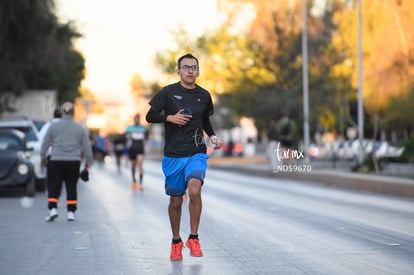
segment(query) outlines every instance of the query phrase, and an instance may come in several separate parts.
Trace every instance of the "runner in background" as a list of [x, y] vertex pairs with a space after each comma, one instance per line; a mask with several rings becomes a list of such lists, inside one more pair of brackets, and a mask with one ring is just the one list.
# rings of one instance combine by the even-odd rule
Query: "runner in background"
[[132, 190], [136, 191], [137, 187], [136, 172], [136, 168], [138, 165], [139, 175], [139, 183], [138, 188], [141, 192], [143, 189], [143, 175], [144, 173], [143, 164], [145, 153], [145, 145], [148, 138], [149, 132], [146, 126], [140, 124], [140, 115], [136, 114], [134, 117], [134, 124], [127, 127], [125, 134], [127, 147], [128, 151], [128, 155], [131, 162], [132, 184]]
[[113, 142], [113, 147], [114, 153], [116, 160], [117, 173], [121, 173], [121, 162], [122, 156], [126, 150], [126, 138], [124, 134], [118, 134], [114, 137]]

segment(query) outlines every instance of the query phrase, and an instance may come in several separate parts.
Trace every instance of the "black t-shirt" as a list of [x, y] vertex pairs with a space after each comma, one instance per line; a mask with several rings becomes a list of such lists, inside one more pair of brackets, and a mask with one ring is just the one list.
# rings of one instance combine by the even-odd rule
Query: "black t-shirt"
[[178, 82], [164, 87], [149, 103], [154, 111], [160, 113], [164, 112], [165, 115], [175, 115], [180, 109], [184, 109], [192, 114], [192, 117], [186, 125], [182, 126], [167, 122], [165, 124], [165, 145], [164, 152], [165, 156], [174, 157], [189, 157], [197, 153], [206, 153], [206, 147], [203, 132], [204, 127], [203, 122], [207, 118], [213, 114], [213, 106], [211, 97], [208, 91], [197, 85], [195, 89], [186, 89]]

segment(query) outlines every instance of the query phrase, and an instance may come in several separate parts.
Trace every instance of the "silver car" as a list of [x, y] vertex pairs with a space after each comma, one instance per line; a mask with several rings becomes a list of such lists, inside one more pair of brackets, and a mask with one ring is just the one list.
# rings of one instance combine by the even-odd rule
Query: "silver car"
[[24, 133], [13, 129], [0, 129], [0, 188], [17, 187], [22, 187], [24, 190], [25, 196], [31, 197], [35, 195], [35, 183], [34, 178], [33, 165], [30, 160], [30, 151], [28, 147]]
[[26, 138], [28, 147], [31, 149], [31, 157], [30, 159], [33, 164], [35, 177], [36, 187], [36, 191], [44, 191], [46, 182], [46, 169], [41, 165], [40, 152], [41, 145], [40, 143], [38, 130], [32, 120], [26, 119], [8, 119], [6, 120], [0, 120], [0, 129], [15, 129], [20, 131], [24, 133]]

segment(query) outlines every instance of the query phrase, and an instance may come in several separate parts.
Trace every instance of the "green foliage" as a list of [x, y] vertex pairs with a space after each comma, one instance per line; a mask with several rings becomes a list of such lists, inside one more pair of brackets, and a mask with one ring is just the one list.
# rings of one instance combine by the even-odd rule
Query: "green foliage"
[[[175, 73], [176, 59], [179, 54], [189, 51], [199, 56], [201, 67], [200, 83], [214, 93], [219, 107], [225, 109], [228, 115], [234, 115], [226, 125], [230, 125], [234, 118], [244, 116], [253, 117], [260, 133], [266, 127], [271, 119], [280, 117], [284, 113], [289, 113], [299, 126], [303, 123], [302, 35], [301, 1], [225, 0], [220, 1], [220, 5], [229, 18], [220, 28], [196, 38], [191, 38], [181, 29], [176, 34], [177, 50], [166, 51], [157, 58], [162, 70], [169, 73]], [[413, 18], [408, 11], [414, 6], [413, 1], [373, 0], [373, 4], [364, 2], [364, 59], [364, 73], [365, 131], [372, 133], [374, 118], [378, 117], [376, 112], [380, 111], [381, 126], [390, 129], [397, 129], [403, 134], [414, 127], [412, 122], [414, 101], [411, 95], [407, 97], [402, 96], [412, 85], [413, 66], [412, 59], [413, 50], [409, 30]], [[312, 134], [324, 123], [326, 128], [344, 135], [348, 126], [355, 126], [357, 119], [357, 84], [356, 80], [357, 66], [357, 11], [346, 6], [344, 1], [330, 1], [324, 13], [317, 16], [308, 15], [308, 54], [310, 126]], [[249, 10], [254, 10], [256, 16], [243, 32], [232, 32], [233, 20], [243, 5], [247, 5]], [[384, 32], [395, 38], [391, 42]], [[329, 121], [324, 119], [324, 114], [329, 114]], [[310, 8], [312, 1], [307, 1]]]
[[401, 161], [403, 162], [414, 163], [414, 138], [410, 138], [412, 139], [407, 140], [404, 145], [404, 150], [400, 158]]
[[72, 40], [80, 36], [74, 28], [72, 22], [61, 24], [54, 13], [54, 0], [21, 0], [17, 1], [11, 0], [2, 0], [0, 4], [0, 76], [0, 91], [6, 91], [18, 94], [26, 90], [57, 89], [59, 99], [72, 100], [79, 95], [78, 89], [80, 82], [84, 76], [84, 58], [73, 49]]
[[58, 69], [58, 78], [56, 81], [58, 93], [58, 101], [61, 102], [68, 101], [72, 101], [80, 95], [79, 88], [80, 90], [80, 84], [82, 80], [85, 76], [85, 60], [83, 56], [79, 51], [71, 50], [66, 53], [65, 58], [64, 66], [60, 66]]
[[414, 116], [414, 88], [403, 96], [399, 97], [395, 97], [391, 98], [387, 114], [383, 120], [386, 128], [393, 129], [400, 132], [403, 131], [410, 131], [409, 136], [414, 139], [414, 120], [412, 119]]
[[[332, 72], [337, 75], [348, 76], [354, 89], [358, 87], [357, 52], [358, 46], [358, 9], [362, 8], [362, 25], [363, 77], [363, 93], [365, 113], [369, 116], [379, 118], [378, 123], [379, 130], [398, 131], [408, 130], [414, 128], [409, 120], [413, 104], [412, 99], [407, 101], [406, 93], [412, 89], [414, 72], [413, 53], [414, 38], [411, 27], [414, 23], [414, 18], [411, 12], [414, 8], [414, 1], [376, 0], [371, 1], [361, 1], [362, 7], [356, 5], [354, 9], [345, 9], [337, 10], [334, 15], [334, 21], [337, 25], [337, 31], [332, 40], [332, 47], [342, 51], [343, 62], [334, 67]], [[370, 128], [376, 129], [376, 124], [371, 120]]]

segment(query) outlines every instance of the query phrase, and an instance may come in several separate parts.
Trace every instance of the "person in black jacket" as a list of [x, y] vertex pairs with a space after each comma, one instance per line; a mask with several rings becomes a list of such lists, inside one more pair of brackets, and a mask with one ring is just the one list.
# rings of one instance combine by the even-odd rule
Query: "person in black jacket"
[[179, 82], [164, 87], [149, 103], [151, 107], [146, 116], [146, 120], [151, 123], [164, 123], [165, 129], [165, 139], [164, 156], [162, 162], [162, 167], [165, 177], [165, 193], [170, 196], [168, 210], [172, 233], [172, 239], [170, 260], [181, 260], [183, 244], [180, 235], [180, 225], [183, 196], [188, 188], [190, 220], [190, 235], [186, 243], [190, 250], [190, 256], [202, 257], [202, 252], [198, 237], [198, 230], [202, 208], [201, 189], [204, 182], [208, 159], [206, 143], [204, 137], [204, 131], [209, 137], [216, 149], [220, 149], [223, 143], [215, 134], [209, 118], [213, 113], [213, 103], [209, 92], [196, 84], [196, 80], [199, 75], [199, 64], [197, 58], [190, 54], [186, 54], [178, 59], [178, 66], [177, 73], [180, 78]]

